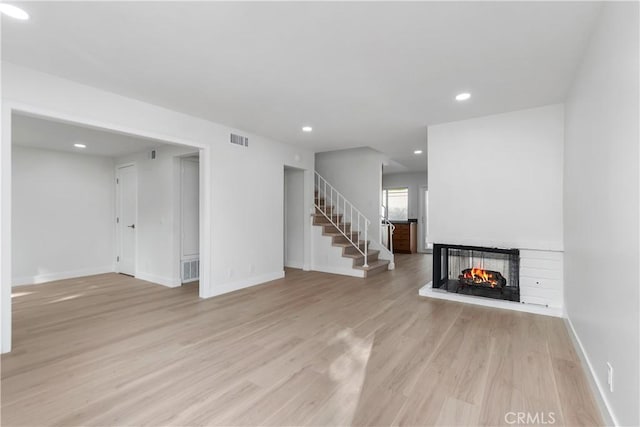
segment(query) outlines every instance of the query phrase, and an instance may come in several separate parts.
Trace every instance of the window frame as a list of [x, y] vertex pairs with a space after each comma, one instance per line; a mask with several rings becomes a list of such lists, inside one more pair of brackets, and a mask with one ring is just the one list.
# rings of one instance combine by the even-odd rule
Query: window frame
[[[384, 213], [384, 218], [390, 221], [408, 221], [409, 217], [409, 187], [389, 187], [383, 188], [382, 199], [382, 206]], [[397, 191], [400, 190], [404, 190], [406, 193], [406, 219], [393, 219], [389, 218], [389, 202], [388, 204], [389, 196], [389, 191]]]

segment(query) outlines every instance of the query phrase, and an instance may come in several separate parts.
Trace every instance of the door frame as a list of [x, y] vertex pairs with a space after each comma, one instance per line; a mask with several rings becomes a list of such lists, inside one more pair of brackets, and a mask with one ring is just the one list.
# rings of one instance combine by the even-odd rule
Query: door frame
[[419, 194], [418, 201], [419, 199], [419, 207], [418, 212], [419, 216], [418, 231], [419, 238], [418, 243], [418, 251], [422, 253], [427, 253], [429, 250], [426, 243], [426, 239], [428, 231], [428, 216], [427, 207], [426, 203], [429, 201], [425, 199], [425, 194], [428, 190], [428, 186], [424, 185], [420, 185], [418, 190]]
[[200, 235], [206, 237], [200, 239], [200, 251], [201, 255], [200, 268], [199, 298], [208, 298], [215, 295], [211, 276], [212, 254], [212, 203], [211, 162], [213, 147], [212, 145], [134, 127], [118, 125], [108, 121], [97, 120], [90, 115], [68, 113], [63, 110], [44, 108], [31, 104], [2, 99], [1, 113], [0, 144], [0, 206], [0, 324], [1, 333], [0, 353], [10, 352], [12, 347], [12, 300], [11, 296], [12, 274], [12, 243], [11, 239], [12, 217], [12, 117], [14, 113], [34, 116], [56, 121], [66, 122], [161, 141], [171, 145], [189, 146], [200, 151]]
[[[305, 231], [306, 222], [305, 215], [305, 205], [304, 201], [305, 195], [305, 187], [307, 184], [307, 171], [308, 170], [284, 164], [282, 177], [283, 177], [282, 185], [283, 197], [283, 216], [283, 268], [290, 268], [301, 269], [304, 271], [308, 271], [309, 269], [305, 262], [305, 258], [304, 251], [306, 250], [308, 237]], [[302, 185], [301, 203], [302, 207], [299, 213], [299, 217], [302, 221], [302, 246], [303, 248], [302, 261], [294, 265], [287, 265], [288, 234], [287, 225], [289, 214], [287, 207], [287, 187], [286, 182], [287, 170], [292, 173], [299, 174], [299, 178]]]
[[[184, 162], [192, 162], [198, 164], [198, 172], [200, 175], [200, 153], [198, 153], [198, 157], [196, 159], [192, 154], [179, 156], [179, 204], [180, 202], [179, 211], [179, 239], [178, 270], [179, 272], [181, 285], [195, 281], [200, 279], [194, 279], [184, 282], [182, 276], [182, 263], [184, 255], [184, 197]], [[201, 262], [201, 256], [198, 252], [197, 257], [198, 261]], [[199, 239], [201, 238], [201, 233], [198, 229]], [[199, 205], [202, 199], [199, 196]], [[201, 223], [199, 219], [199, 228]]]
[[122, 273], [120, 269], [119, 257], [122, 252], [122, 239], [118, 227], [123, 227], [119, 223], [119, 219], [121, 216], [120, 192], [121, 193], [119, 182], [120, 176], [120, 170], [127, 167], [133, 167], [136, 175], [136, 195], [135, 202], [134, 213], [136, 227], [134, 230], [134, 246], [133, 251], [135, 259], [134, 260], [134, 277], [138, 275], [137, 266], [138, 255], [137, 250], [138, 230], [137, 226], [138, 222], [138, 195], [137, 186], [138, 172], [136, 162], [127, 162], [129, 163], [116, 164], [115, 169], [115, 212], [116, 219], [115, 234], [115, 253], [116, 260], [114, 269], [116, 273]]

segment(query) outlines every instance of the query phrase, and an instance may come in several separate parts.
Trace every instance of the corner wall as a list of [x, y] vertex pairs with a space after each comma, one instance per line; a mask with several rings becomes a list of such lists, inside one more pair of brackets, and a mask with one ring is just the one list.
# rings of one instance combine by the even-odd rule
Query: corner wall
[[[639, 146], [639, 75], [639, 4], [635, 2], [604, 2], [602, 13], [566, 103], [566, 134], [564, 180], [565, 302], [568, 317], [574, 333], [581, 346], [606, 406], [615, 423], [621, 425], [640, 425], [639, 403], [640, 347], [639, 223], [640, 219]], [[609, 391], [607, 383], [607, 361], [614, 367], [614, 392]]]
[[12, 285], [31, 284], [113, 271], [114, 259], [114, 164], [111, 158], [17, 146], [13, 146], [12, 232], [13, 236], [12, 254], [13, 258]]
[[378, 226], [380, 219], [382, 188], [382, 168], [384, 157], [381, 153], [369, 148], [358, 148], [352, 149], [317, 153], [315, 159], [315, 170], [332, 185], [371, 221], [368, 238], [373, 242], [379, 241], [380, 227]]
[[136, 256], [136, 277], [145, 280], [171, 287], [181, 286], [180, 265], [180, 156], [199, 152], [196, 148], [180, 146], [163, 145], [156, 148], [156, 159], [151, 159], [148, 151], [120, 157], [115, 160], [115, 166], [131, 163], [136, 163], [138, 188], [137, 193]]

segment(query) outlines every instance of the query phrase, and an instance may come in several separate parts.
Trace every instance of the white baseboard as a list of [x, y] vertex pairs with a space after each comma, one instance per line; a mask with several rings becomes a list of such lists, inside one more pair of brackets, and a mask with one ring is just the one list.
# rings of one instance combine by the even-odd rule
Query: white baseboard
[[343, 268], [331, 266], [323, 266], [313, 265], [311, 269], [313, 271], [317, 271], [321, 272], [341, 275], [345, 275], [353, 277], [364, 278], [365, 276], [365, 271], [357, 269], [349, 268]]
[[31, 276], [15, 277], [12, 282], [12, 286], [17, 286], [39, 284], [55, 281], [102, 274], [114, 272], [114, 265], [70, 271], [49, 273]]
[[181, 286], [181, 281], [178, 277], [178, 279], [164, 277], [150, 274], [141, 272], [136, 272], [135, 278], [141, 280], [142, 280], [172, 288]]
[[548, 307], [537, 305], [519, 303], [514, 301], [509, 301], [480, 297], [469, 295], [463, 295], [432, 288], [432, 282], [430, 282], [418, 290], [420, 296], [471, 304], [530, 313], [559, 317], [563, 317], [563, 310], [560, 308]]
[[616, 426], [620, 425], [614, 415], [605, 393], [605, 389], [600, 382], [581, 342], [570, 319], [565, 316], [565, 324], [578, 354], [584, 366], [588, 367], [588, 373], [587, 377], [595, 397], [605, 424], [609, 426]]
[[210, 290], [205, 290], [201, 294], [201, 298], [209, 298], [224, 294], [249, 287], [254, 286], [278, 279], [284, 278], [285, 274], [284, 271], [277, 271], [233, 282], [216, 285], [214, 285], [214, 289]]

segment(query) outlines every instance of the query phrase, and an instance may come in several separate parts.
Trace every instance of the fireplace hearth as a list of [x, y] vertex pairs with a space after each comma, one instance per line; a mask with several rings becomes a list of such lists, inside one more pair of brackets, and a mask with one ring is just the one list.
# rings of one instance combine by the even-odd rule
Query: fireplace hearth
[[520, 302], [519, 279], [519, 267], [520, 255], [518, 249], [509, 249], [443, 244], [434, 244], [433, 255], [433, 288], [455, 293], [512, 301]]

